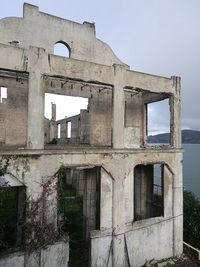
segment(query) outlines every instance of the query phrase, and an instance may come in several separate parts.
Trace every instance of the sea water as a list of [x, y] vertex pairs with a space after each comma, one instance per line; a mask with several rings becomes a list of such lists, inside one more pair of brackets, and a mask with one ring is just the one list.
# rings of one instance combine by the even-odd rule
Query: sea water
[[183, 144], [184, 153], [183, 156], [183, 180], [184, 188], [194, 193], [200, 200], [200, 144]]

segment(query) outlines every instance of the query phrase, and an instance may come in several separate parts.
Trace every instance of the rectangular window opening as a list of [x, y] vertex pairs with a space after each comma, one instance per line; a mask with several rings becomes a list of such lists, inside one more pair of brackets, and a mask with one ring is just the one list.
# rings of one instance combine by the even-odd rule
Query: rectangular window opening
[[4, 103], [6, 101], [7, 97], [7, 88], [5, 87], [0, 87], [0, 103]]
[[44, 116], [45, 124], [45, 144], [52, 144], [59, 143], [66, 144], [70, 143], [75, 144], [83, 144], [89, 142], [89, 132], [88, 123], [89, 119], [88, 104], [88, 98], [82, 97], [78, 97], [46, 93], [45, 94], [45, 112]]
[[164, 186], [163, 188], [164, 182], [164, 164], [148, 164], [146, 165], [137, 165], [134, 170], [134, 219], [135, 221], [149, 218], [156, 217], [164, 216]]
[[166, 145], [170, 145], [171, 143], [170, 122], [170, 111], [169, 98], [160, 101], [147, 104], [147, 123], [146, 121], [147, 129], [147, 144], [151, 146]]
[[60, 139], [60, 137], [61, 125], [59, 123], [57, 126], [58, 131], [57, 135], [58, 133], [57, 138]]
[[71, 138], [71, 122], [70, 120], [67, 124], [67, 138]]

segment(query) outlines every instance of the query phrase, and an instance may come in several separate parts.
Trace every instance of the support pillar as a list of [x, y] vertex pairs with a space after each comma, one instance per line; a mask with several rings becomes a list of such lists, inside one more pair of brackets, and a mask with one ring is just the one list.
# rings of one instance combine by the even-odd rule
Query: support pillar
[[[126, 265], [125, 246], [125, 236], [123, 231], [123, 227], [125, 224], [125, 209], [124, 211], [125, 203], [124, 184], [124, 180], [119, 177], [117, 177], [113, 184], [113, 256], [112, 261], [113, 259], [113, 266], [118, 267], [124, 267], [128, 265]], [[123, 169], [122, 165], [121, 167], [120, 165], [121, 169]], [[123, 172], [119, 175], [121, 176]]]
[[125, 71], [125, 66], [121, 65], [114, 64], [114, 79], [113, 100], [113, 127], [112, 140], [113, 148], [124, 148], [124, 122], [125, 102], [125, 97], [123, 87], [124, 89]]
[[174, 252], [174, 256], [181, 255], [183, 251], [183, 193], [182, 166], [183, 156], [182, 158], [182, 153], [177, 153], [175, 157], [175, 166], [174, 170], [173, 189], [173, 218], [174, 216], [173, 223], [173, 240], [174, 246], [173, 248]]
[[30, 47], [29, 51], [28, 60], [29, 81], [28, 102], [28, 127], [27, 134], [28, 132], [27, 144], [27, 148], [34, 149], [43, 149], [44, 147], [44, 90], [44, 84], [42, 78], [42, 73], [46, 72], [45, 64], [47, 57], [44, 49], [34, 47]]
[[170, 107], [171, 119], [170, 123], [171, 139], [171, 143], [174, 148], [181, 148], [181, 106], [180, 92], [181, 88], [181, 78], [179, 77], [174, 76], [172, 77], [173, 81], [173, 85], [175, 88], [175, 94], [171, 97], [170, 102]]

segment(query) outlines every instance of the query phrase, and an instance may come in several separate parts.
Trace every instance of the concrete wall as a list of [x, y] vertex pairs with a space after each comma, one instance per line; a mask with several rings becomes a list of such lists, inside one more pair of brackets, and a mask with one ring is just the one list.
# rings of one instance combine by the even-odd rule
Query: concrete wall
[[159, 260], [173, 256], [173, 220], [170, 221], [161, 222], [156, 225], [155, 224], [147, 226], [142, 229], [142, 224], [128, 233], [125, 234], [125, 239], [126, 239], [128, 255], [130, 266], [138, 267], [144, 265], [147, 260], [152, 259]]
[[[109, 261], [114, 262], [115, 266], [125, 266], [127, 259], [127, 255], [126, 250], [128, 250], [129, 260], [132, 264], [131, 266], [140, 266], [145, 260], [156, 259], [160, 259], [170, 256], [182, 254], [182, 207], [181, 203], [182, 199], [182, 184], [181, 167], [182, 155], [181, 151], [167, 150], [158, 149], [156, 154], [154, 150], [148, 149], [134, 153], [129, 153], [128, 157], [123, 156], [129, 150], [120, 151], [122, 150], [110, 150], [110, 153], [105, 155], [104, 150], [99, 150], [98, 154], [95, 150], [74, 153], [71, 151], [60, 153], [48, 151], [44, 154], [41, 150], [41, 154], [30, 152], [20, 158], [20, 152], [13, 158], [4, 152], [1, 162], [3, 167], [6, 161], [8, 165], [6, 171], [11, 174], [26, 185], [27, 189], [27, 195], [36, 200], [40, 197], [46, 184], [54, 184], [56, 177], [55, 175], [60, 167], [65, 166], [69, 168], [75, 166], [79, 166], [87, 169], [87, 166], [97, 166], [101, 163], [102, 168], [101, 175], [100, 230], [90, 231], [91, 239], [91, 249], [93, 266], [104, 266], [111, 245], [113, 253], [109, 257]], [[134, 205], [133, 183], [134, 179], [133, 173], [134, 167], [140, 164], [157, 163], [164, 161], [166, 165], [164, 181], [164, 216], [137, 221], [134, 221], [133, 205]], [[56, 219], [52, 212], [56, 211], [56, 202], [52, 200], [57, 198], [53, 195], [51, 204], [44, 209], [46, 221], [50, 218]], [[96, 187], [91, 185], [96, 181], [91, 173], [91, 179], [88, 183], [89, 201], [88, 207], [91, 207], [91, 202], [95, 207], [95, 201], [91, 200], [93, 194], [95, 198]], [[94, 209], [89, 209], [90, 227], [94, 217], [90, 212], [94, 212]], [[100, 255], [106, 251], [105, 257]], [[143, 244], [143, 246], [138, 247], [138, 244]], [[93, 226], [89, 229], [94, 229], [94, 223]], [[172, 180], [176, 181], [173, 185]], [[2, 175], [1, 179], [5, 179]]]
[[[60, 130], [61, 128], [60, 135], [60, 143], [68, 143], [79, 144], [80, 142], [80, 132], [82, 125], [81, 127], [81, 122], [80, 115], [76, 115], [71, 117], [63, 119], [62, 119], [56, 122], [58, 124], [60, 124]], [[70, 130], [71, 137], [68, 136], [68, 134], [69, 122], [71, 125], [71, 132]]]
[[[90, 135], [90, 128], [93, 128], [93, 125], [90, 124], [89, 117], [89, 110], [81, 110], [80, 114], [57, 121], [56, 123], [61, 125], [60, 126], [61, 131], [60, 134], [60, 143], [64, 143], [83, 144], [89, 144], [90, 142], [89, 133]], [[71, 137], [68, 137], [68, 125], [69, 121], [71, 124]]]
[[22, 144], [22, 145], [26, 144], [27, 138], [27, 110], [28, 108], [27, 103], [28, 95], [27, 88], [18, 83], [18, 85], [12, 87], [8, 87], [7, 98], [7, 107], [6, 126], [7, 130], [6, 131], [6, 144], [13, 145]]
[[27, 81], [23, 81], [15, 79], [1, 78], [0, 76], [0, 83], [7, 88], [7, 98], [0, 104], [1, 116], [0, 114], [1, 124], [1, 135], [6, 145], [18, 145], [25, 146], [27, 139], [27, 123], [28, 101], [28, 88]]
[[27, 254], [22, 252], [18, 252], [13, 254], [8, 255], [5, 257], [0, 259], [0, 267], [13, 267], [11, 266], [20, 267], [52, 267], [66, 267], [68, 266], [69, 254], [69, 243], [61, 241], [54, 244], [55, 245], [50, 245], [34, 253]]
[[79, 116], [75, 116], [71, 117], [71, 138], [72, 142], [78, 142], [79, 144], [80, 140], [79, 142], [80, 138], [80, 116], [78, 115]]
[[[40, 12], [37, 6], [35, 6], [28, 4], [24, 4], [23, 18], [5, 18], [0, 20], [0, 35], [1, 43], [7, 44], [15, 40], [19, 41], [19, 46], [28, 49], [30, 44], [36, 47], [42, 47], [49, 53], [53, 53], [54, 44], [59, 41], [67, 43], [70, 48], [71, 53], [70, 57], [82, 60], [86, 60], [102, 64], [111, 65], [115, 63], [123, 64], [114, 54], [108, 45], [96, 38], [95, 33], [95, 27], [94, 23], [85, 22], [81, 24]], [[41, 34], [40, 28], [43, 27], [43, 34]]]
[[112, 124], [112, 95], [108, 93], [109, 94], [103, 94], [99, 93], [99, 94], [94, 95], [92, 99], [89, 100], [89, 113], [90, 135], [90, 144], [92, 145], [96, 145], [111, 146]]
[[49, 142], [50, 140], [50, 123], [49, 119], [45, 118], [44, 119], [44, 142], [45, 144]]
[[89, 134], [91, 125], [90, 127], [89, 116], [89, 111], [87, 110], [81, 110], [80, 117], [80, 121], [81, 125], [80, 130], [80, 143], [84, 144], [88, 144], [90, 139]]
[[145, 115], [144, 112], [144, 108], [143, 97], [141, 93], [135, 94], [136, 95], [126, 92], [125, 93], [125, 116], [124, 141], [124, 146], [128, 148], [138, 148], [140, 147], [142, 143], [144, 138], [143, 133], [144, 135], [144, 119], [143, 119]]

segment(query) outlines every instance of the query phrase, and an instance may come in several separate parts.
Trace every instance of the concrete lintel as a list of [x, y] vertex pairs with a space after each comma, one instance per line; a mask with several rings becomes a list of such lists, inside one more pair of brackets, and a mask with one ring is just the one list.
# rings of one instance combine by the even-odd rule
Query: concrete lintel
[[12, 70], [0, 69], [0, 77], [7, 78], [13, 78], [17, 80], [28, 80], [28, 72], [24, 71]]
[[57, 56], [50, 54], [49, 54], [48, 58], [50, 67], [50, 71], [49, 75], [62, 76], [66, 76], [70, 78], [76, 79], [80, 79], [97, 83], [108, 84], [113, 84], [114, 75], [112, 67], [95, 63], [87, 61], [79, 60], [70, 58], [66, 58]]
[[44, 149], [46, 150], [40, 149], [35, 150], [27, 149], [19, 149], [11, 150], [13, 149], [5, 150], [1, 149], [0, 154], [1, 156], [6, 155], [18, 155], [23, 157], [27, 157], [36, 156], [38, 157], [42, 155], [56, 155], [75, 154], [104, 154], [112, 156], [114, 154], [112, 153], [121, 155], [126, 154], [141, 154], [150, 155], [155, 153], [167, 154], [182, 153], [184, 149], [178, 149], [170, 147], [165, 148], [165, 149], [161, 148], [135, 149], [111, 149], [110, 148], [109, 153], [107, 149], [96, 147], [87, 148], [83, 146], [79, 146], [81, 147], [76, 147], [72, 148], [68, 147], [67, 149]]
[[75, 96], [91, 98], [95, 95], [100, 95], [104, 94], [105, 95], [112, 94], [112, 86], [110, 85], [103, 84], [96, 82], [96, 83], [92, 81], [85, 81], [78, 79], [74, 79], [62, 76], [58, 77], [54, 77], [45, 75], [43, 75], [43, 77], [45, 84], [45, 92], [48, 93], [58, 94], [62, 95]]
[[78, 170], [92, 169], [98, 166], [94, 165], [64, 165], [65, 168], [68, 168]]
[[150, 74], [133, 71], [127, 70], [126, 73], [126, 86], [128, 87], [132, 87], [141, 88], [148, 91], [160, 93], [173, 93], [174, 91], [173, 82], [172, 78], [168, 78], [160, 76], [152, 75]]

